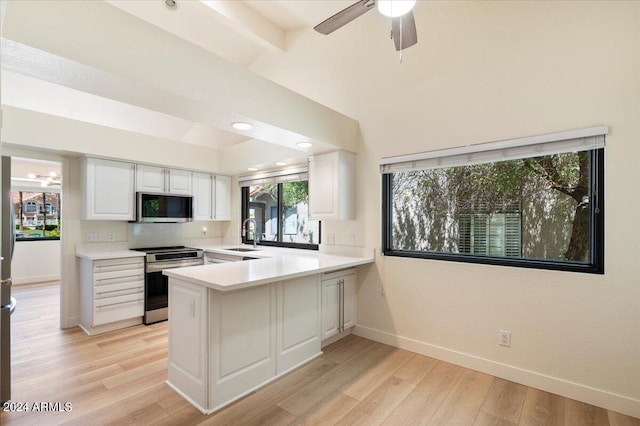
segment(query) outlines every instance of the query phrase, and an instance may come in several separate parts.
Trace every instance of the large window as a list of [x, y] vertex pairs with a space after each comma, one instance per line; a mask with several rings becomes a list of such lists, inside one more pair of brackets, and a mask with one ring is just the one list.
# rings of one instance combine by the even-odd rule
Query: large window
[[386, 255], [437, 259], [596, 273], [604, 273], [604, 202], [603, 198], [604, 178], [603, 168], [604, 150], [600, 145], [589, 149], [575, 149], [575, 144], [568, 144], [570, 151], [536, 156], [520, 148], [523, 158], [511, 154], [507, 160], [483, 162], [459, 156], [424, 162], [423, 168], [405, 164], [401, 167], [383, 167], [384, 229], [384, 251]]
[[288, 182], [268, 183], [246, 186], [242, 188], [243, 200], [243, 221], [248, 218], [255, 220], [256, 228], [252, 227], [243, 238], [243, 243], [252, 243], [256, 239], [258, 244], [303, 248], [317, 249], [320, 242], [320, 222], [316, 220], [310, 220], [308, 212], [308, 180], [303, 180]]
[[60, 235], [60, 194], [56, 192], [37, 192], [15, 191], [11, 193], [14, 207], [14, 215], [16, 230], [16, 240], [20, 241], [40, 239], [59, 239]]

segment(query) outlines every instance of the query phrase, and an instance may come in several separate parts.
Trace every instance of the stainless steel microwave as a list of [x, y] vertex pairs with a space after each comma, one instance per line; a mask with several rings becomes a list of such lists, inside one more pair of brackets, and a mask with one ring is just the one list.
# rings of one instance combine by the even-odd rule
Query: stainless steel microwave
[[137, 192], [137, 212], [136, 221], [144, 223], [167, 223], [188, 222], [193, 221], [193, 197], [180, 195], [155, 193], [149, 193]]

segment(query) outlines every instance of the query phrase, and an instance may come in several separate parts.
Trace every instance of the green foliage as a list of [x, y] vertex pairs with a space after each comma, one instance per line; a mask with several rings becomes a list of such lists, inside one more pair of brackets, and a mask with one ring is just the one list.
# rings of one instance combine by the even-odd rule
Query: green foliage
[[287, 182], [283, 184], [283, 207], [285, 210], [289, 209], [294, 208], [300, 203], [308, 203], [308, 181], [297, 181], [295, 182]]
[[[60, 237], [60, 227], [59, 227], [56, 225], [47, 225], [46, 232], [46, 237]], [[52, 229], [49, 229], [49, 227], [52, 227]]]

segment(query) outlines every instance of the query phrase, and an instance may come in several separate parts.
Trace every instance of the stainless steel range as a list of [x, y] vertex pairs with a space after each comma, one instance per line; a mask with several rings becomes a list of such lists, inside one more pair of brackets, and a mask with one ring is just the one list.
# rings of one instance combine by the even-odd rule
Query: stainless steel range
[[168, 319], [168, 278], [162, 274], [162, 270], [182, 267], [204, 265], [203, 250], [181, 246], [168, 247], [139, 248], [133, 250], [145, 252], [145, 312], [143, 320], [144, 324], [150, 324]]

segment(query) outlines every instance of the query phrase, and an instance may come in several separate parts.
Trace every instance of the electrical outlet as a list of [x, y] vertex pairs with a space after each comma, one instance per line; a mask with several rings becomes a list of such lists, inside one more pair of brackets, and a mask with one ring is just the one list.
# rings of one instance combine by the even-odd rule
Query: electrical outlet
[[509, 347], [511, 346], [511, 332], [507, 330], [499, 330], [498, 335], [498, 344], [502, 346]]
[[335, 234], [331, 233], [327, 235], [327, 245], [334, 245], [335, 243]]
[[86, 233], [86, 240], [92, 242], [100, 241], [101, 237], [101, 234], [97, 232], [90, 232]]
[[110, 242], [114, 242], [115, 240], [115, 233], [108, 233], [107, 236], [107, 240]]

